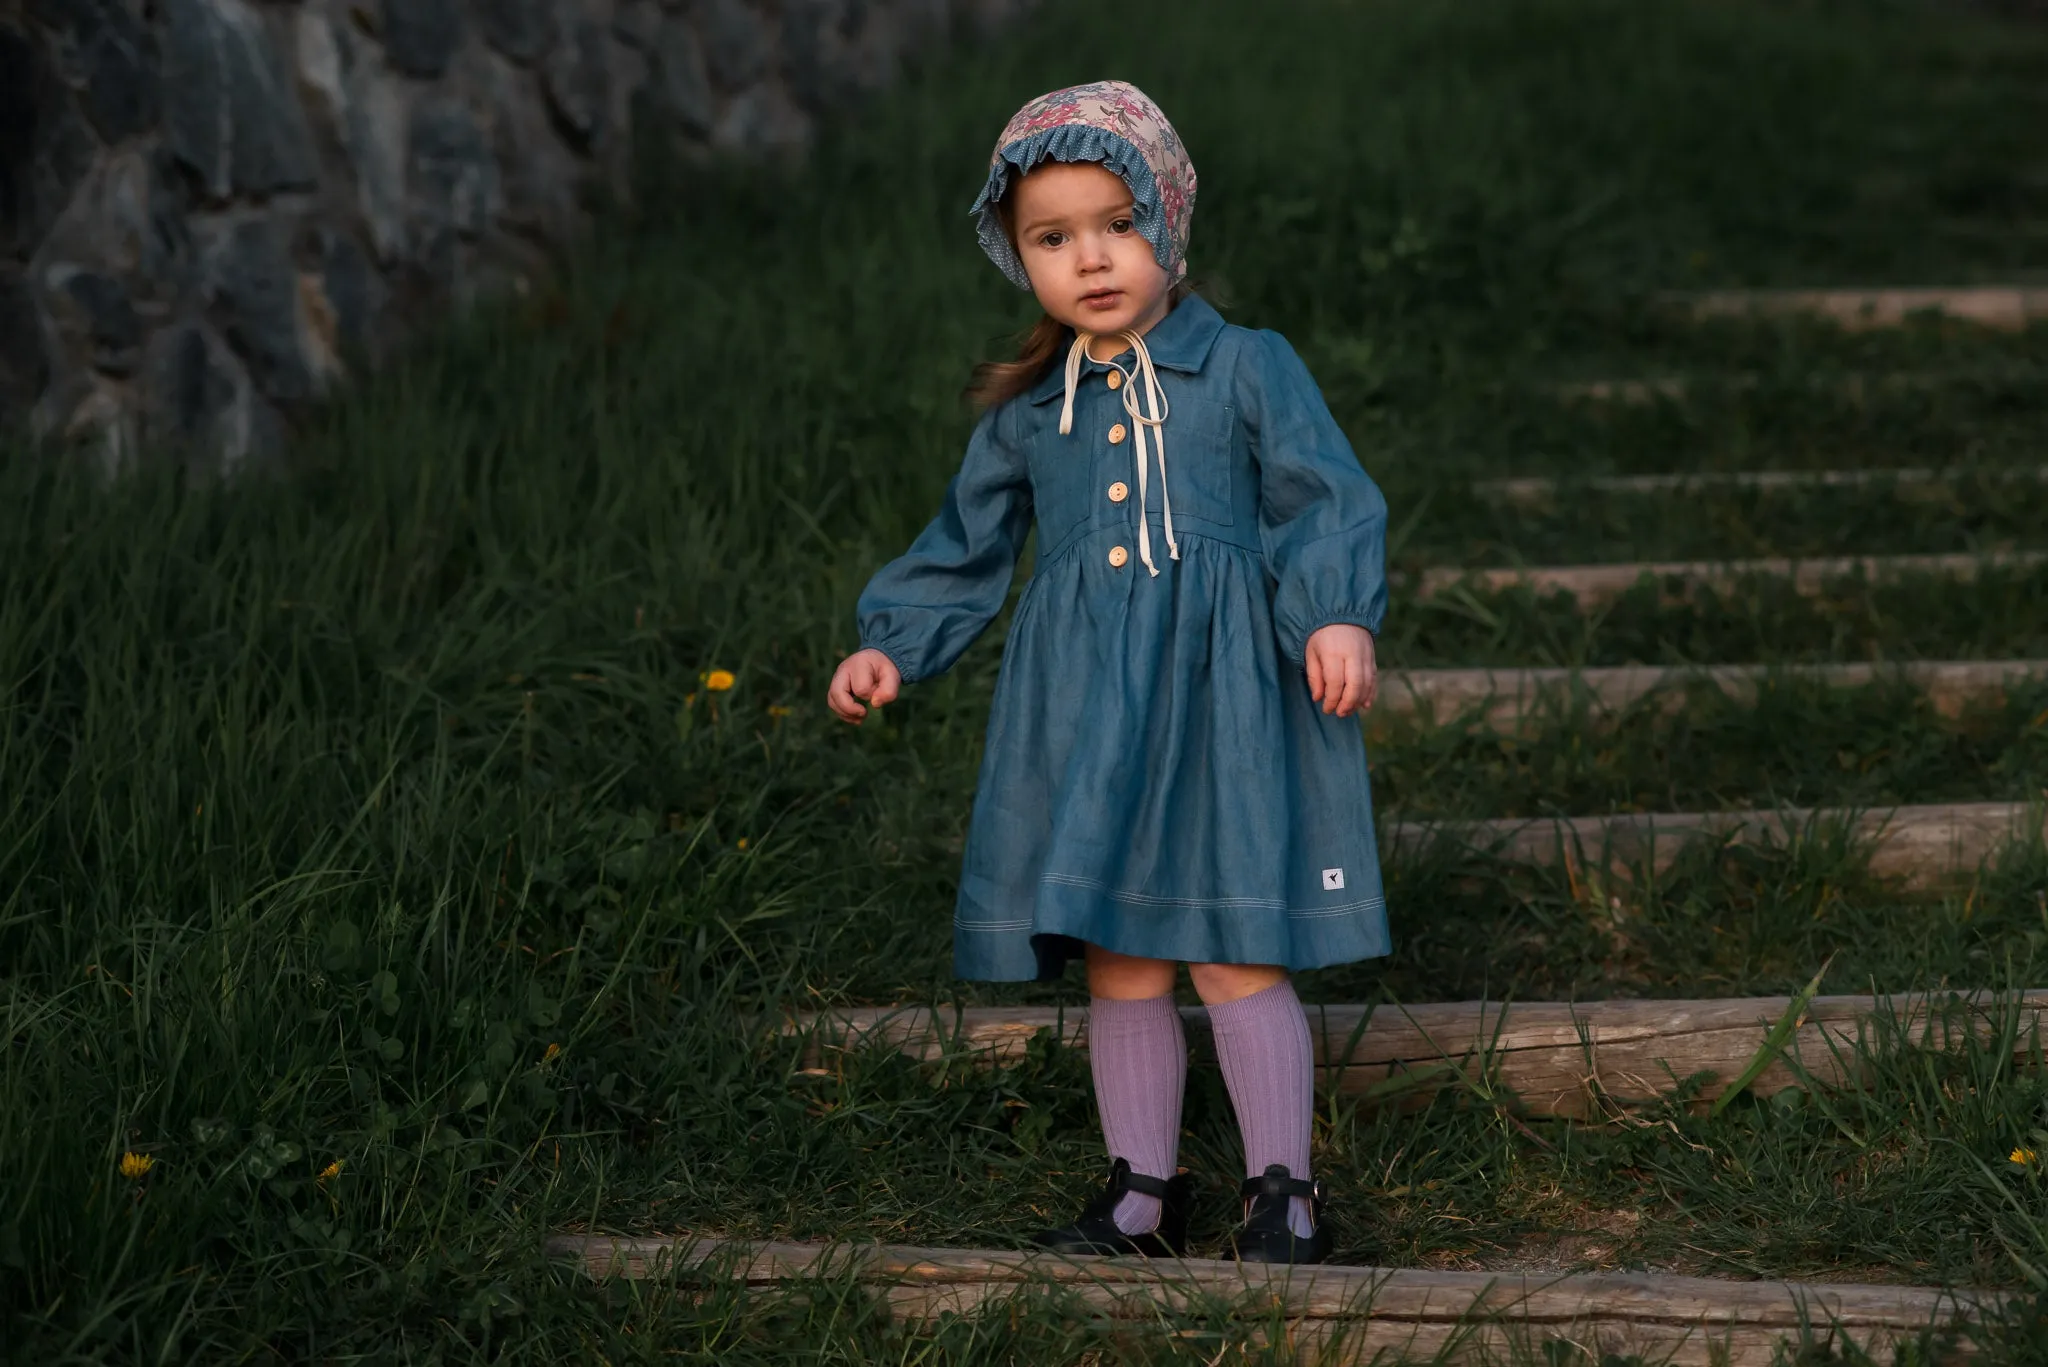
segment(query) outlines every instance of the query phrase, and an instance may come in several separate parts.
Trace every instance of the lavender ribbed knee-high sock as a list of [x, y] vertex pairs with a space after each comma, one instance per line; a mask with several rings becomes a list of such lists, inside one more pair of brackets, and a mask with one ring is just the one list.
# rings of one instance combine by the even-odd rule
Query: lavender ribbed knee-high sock
[[[1247, 1177], [1260, 1176], [1270, 1164], [1284, 1164], [1293, 1178], [1310, 1178], [1314, 1066], [1311, 1037], [1306, 1015], [1289, 981], [1284, 981], [1233, 1002], [1208, 1007], [1221, 1069], [1242, 1131]], [[1296, 1236], [1305, 1238], [1314, 1233], [1309, 1201], [1299, 1197], [1291, 1199], [1289, 1224]]]
[[[1167, 1179], [1175, 1175], [1187, 1057], [1180, 1015], [1170, 995], [1138, 1000], [1091, 998], [1089, 1037], [1091, 1068], [1109, 1156], [1126, 1158], [1135, 1174]], [[1126, 1234], [1148, 1233], [1158, 1227], [1162, 1202], [1156, 1197], [1128, 1191], [1113, 1212], [1116, 1225]]]

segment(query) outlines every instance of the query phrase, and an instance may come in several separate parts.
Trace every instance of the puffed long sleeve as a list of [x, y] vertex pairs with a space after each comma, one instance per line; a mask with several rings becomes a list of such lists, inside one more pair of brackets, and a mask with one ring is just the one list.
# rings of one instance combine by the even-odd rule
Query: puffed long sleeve
[[1311, 376], [1289, 343], [1277, 333], [1262, 330], [1242, 357], [1238, 389], [1260, 476], [1260, 537], [1267, 564], [1275, 580], [1273, 615], [1283, 653], [1293, 663], [1302, 664], [1308, 639], [1323, 626], [1338, 623], [1354, 624], [1378, 635], [1387, 605], [1385, 558], [1387, 507], [1380, 489], [1362, 467]]
[[960, 470], [949, 484], [940, 512], [902, 555], [874, 574], [856, 606], [861, 646], [886, 653], [907, 683], [936, 676], [949, 668], [1000, 612], [1032, 519], [1033, 505], [1026, 455], [1003, 434], [1001, 408], [985, 413], [972, 435]]

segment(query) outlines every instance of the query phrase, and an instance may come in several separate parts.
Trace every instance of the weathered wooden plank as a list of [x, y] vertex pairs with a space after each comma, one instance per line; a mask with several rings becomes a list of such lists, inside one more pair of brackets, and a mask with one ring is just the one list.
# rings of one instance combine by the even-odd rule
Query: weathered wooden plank
[[1852, 373], [1772, 374], [1744, 371], [1596, 379], [1562, 382], [1547, 387], [1557, 400], [1639, 405], [1662, 401], [1686, 403], [1697, 389], [1704, 397], [1717, 398], [1732, 393], [1746, 394], [1769, 388], [1796, 387], [1821, 396], [1861, 403], [1880, 394], [1925, 391], [1953, 386], [2029, 384], [2038, 374], [2038, 368], [2022, 363]]
[[1455, 1361], [1562, 1338], [1602, 1353], [1636, 1354], [1676, 1364], [1767, 1364], [1778, 1343], [1832, 1334], [1881, 1353], [1927, 1328], [1955, 1324], [2003, 1299], [1999, 1292], [1847, 1284], [1740, 1281], [1635, 1273], [1566, 1276], [1333, 1266], [1287, 1268], [1222, 1261], [1069, 1258], [1040, 1253], [863, 1245], [749, 1244], [715, 1239], [563, 1235], [548, 1241], [552, 1256], [577, 1259], [592, 1278], [718, 1275], [766, 1289], [804, 1277], [851, 1278], [878, 1287], [895, 1315], [915, 1321], [982, 1310], [1034, 1288], [1055, 1290], [1088, 1311], [1113, 1320], [1157, 1322], [1162, 1314], [1209, 1313], [1222, 1308], [1256, 1324], [1280, 1321], [1291, 1339], [1343, 1345], [1337, 1361], [1371, 1362], [1375, 1354], [1432, 1355], [1455, 1345]]
[[1708, 587], [1726, 593], [1752, 577], [1787, 579], [1795, 592], [1813, 597], [1832, 583], [1853, 578], [1883, 584], [1918, 575], [1968, 582], [1986, 570], [2029, 570], [2048, 563], [2048, 551], [2006, 551], [1998, 552], [1805, 558], [1778, 557], [1725, 561], [1630, 562], [1563, 566], [1468, 568], [1441, 566], [1424, 571], [1414, 582], [1418, 597], [1426, 601], [1460, 585], [1483, 592], [1527, 587], [1538, 594], [1571, 593], [1582, 608], [1607, 605], [1645, 580], [1681, 597]]
[[[1662, 376], [1565, 382], [1554, 386], [1552, 391], [1559, 400], [1644, 405], [1661, 400], [1681, 403], [1688, 395], [1692, 386], [1683, 376]], [[1754, 388], [1753, 376], [1748, 383], [1737, 382], [1740, 388]]]
[[1868, 851], [1868, 869], [1916, 890], [1935, 888], [1970, 873], [2007, 840], [2043, 835], [2043, 810], [2026, 803], [1973, 803], [1914, 806], [1858, 811], [1795, 808], [1683, 813], [1619, 813], [1577, 817], [1511, 818], [1461, 822], [1394, 822], [1381, 826], [1381, 839], [1391, 850], [1422, 850], [1453, 841], [1512, 862], [1543, 866], [1570, 861], [1624, 875], [1669, 870], [1689, 842], [1703, 838], [1739, 843], [1791, 843], [1817, 832], [1840, 831]]
[[1959, 482], [1970, 479], [1992, 484], [2048, 483], [2048, 465], [2003, 467], [1919, 467], [1801, 470], [1743, 470], [1599, 476], [1578, 480], [1563, 480], [1545, 475], [1475, 480], [1471, 488], [1478, 497], [1523, 506], [1538, 506], [1553, 503], [1561, 491], [1587, 491], [1605, 494], [1641, 495], [1693, 493], [1719, 489], [1749, 490], [1769, 493], [1818, 489], [1882, 487], [1902, 498], [1942, 498]]
[[[1369, 1100], [1419, 1099], [1462, 1078], [1482, 1085], [1500, 1104], [1533, 1115], [1599, 1120], [1663, 1099], [1686, 1079], [1695, 1079], [1697, 1104], [1711, 1101], [1745, 1070], [1792, 1005], [1790, 997], [1744, 999], [1307, 1006], [1322, 1085]], [[2033, 1058], [2048, 994], [2046, 989], [2012, 994], [1906, 994], [1895, 997], [1821, 996], [1810, 1000], [1783, 1054], [1750, 1087], [1762, 1096], [1802, 1084], [1801, 1075], [1835, 1087], [1858, 1079], [1873, 1049], [1896, 1041], [1945, 1050], [1967, 1039], [2012, 1038], [2015, 1059]], [[1085, 1007], [847, 1007], [788, 1018], [783, 1032], [809, 1036], [814, 1064], [871, 1043], [890, 1045], [922, 1061], [966, 1056], [992, 1062], [1018, 1058], [1042, 1030], [1077, 1050], [1089, 1044]], [[1198, 1045], [1207, 1048], [1207, 1012], [1192, 1005], [1181, 1010]]]
[[2048, 288], [2008, 285], [1941, 288], [1747, 289], [1667, 294], [1664, 299], [1700, 317], [1764, 317], [1813, 316], [1851, 331], [1899, 327], [1917, 315], [1935, 314], [1993, 329], [2017, 331], [2048, 318]]
[[1972, 707], [1997, 705], [2011, 688], [2048, 680], [2048, 660], [1853, 662], [1812, 666], [1753, 664], [1657, 667], [1395, 670], [1384, 673], [1372, 714], [1375, 720], [1419, 714], [1441, 721], [1461, 719], [1478, 711], [1484, 724], [1506, 730], [1546, 715], [1567, 714], [1580, 701], [1599, 711], [1619, 711], [1656, 696], [1668, 713], [1680, 710], [1691, 687], [1710, 687], [1739, 702], [1753, 702], [1766, 684], [1854, 688], [1894, 681], [1923, 693], [1938, 714], [1953, 718]]

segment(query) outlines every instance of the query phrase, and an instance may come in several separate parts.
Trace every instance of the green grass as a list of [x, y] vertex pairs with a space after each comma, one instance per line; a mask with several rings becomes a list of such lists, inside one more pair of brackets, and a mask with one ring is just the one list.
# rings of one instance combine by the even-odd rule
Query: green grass
[[[1890, 342], [1895, 349], [1916, 340], [1927, 355], [1916, 365], [1909, 352], [1846, 362], [1829, 347], [1795, 325], [1783, 325], [1782, 350], [1756, 355], [1766, 344], [1743, 332], [1712, 349], [1693, 348], [1681, 364], [1662, 361], [1673, 348], [1660, 329], [1645, 336], [1627, 359], [1566, 372], [1546, 353], [1516, 359], [1512, 380], [1423, 369], [1423, 358], [1403, 357], [1418, 373], [1395, 374], [1382, 348], [1334, 338], [1308, 351], [1319, 380], [1391, 479], [1413, 470], [1420, 484], [1434, 487], [1443, 475], [1577, 475], [1769, 468], [1814, 469], [1916, 465], [2035, 466], [2043, 462], [2044, 422], [2036, 399], [2046, 370], [2038, 358], [2040, 329], [2018, 339], [2001, 337], [1998, 359], [1949, 346], [1940, 332], [1916, 328]], [[1633, 378], [1684, 381], [1682, 397], [1602, 402], [1559, 392], [1559, 383]], [[1866, 338], [1841, 340], [1844, 350], [1867, 352]]]
[[[1915, 7], [1529, 0], [1494, 6], [1306, 3], [1275, 15], [1209, 0], [1118, 13], [1056, 0], [1009, 42], [935, 66], [831, 137], [804, 174], [693, 171], [572, 267], [562, 296], [479, 314], [324, 417], [283, 477], [224, 488], [154, 469], [118, 487], [17, 455], [0, 469], [0, 774], [0, 1342], [22, 1362], [643, 1362], [1156, 1361], [1182, 1350], [1039, 1312], [913, 1332], [840, 1287], [790, 1302], [693, 1287], [594, 1288], [539, 1256], [546, 1231], [581, 1226], [964, 1243], [1005, 1238], [1071, 1206], [1100, 1167], [1084, 1062], [1053, 1049], [995, 1073], [864, 1056], [825, 1080], [739, 1025], [764, 1006], [954, 998], [945, 925], [1001, 634], [858, 732], [832, 724], [820, 703], [861, 583], [928, 518], [971, 422], [956, 398], [969, 366], [1030, 314], [976, 251], [964, 216], [990, 136], [1028, 94], [1115, 69], [1172, 111], [1203, 175], [1194, 264], [1244, 323], [1280, 328], [1302, 347], [1395, 511], [1399, 555], [1417, 563], [1814, 548], [1826, 533], [1920, 549], [2026, 535], [2037, 505], [1983, 497], [1960, 514], [1868, 498], [1502, 520], [1462, 492], [1472, 474], [2041, 460], [2043, 341], [1932, 328], [1880, 340], [1794, 325], [1682, 328], [1646, 302], [1662, 287], [2001, 278], [2036, 261], [2047, 207], [2036, 138], [2048, 36]], [[1977, 1054], [1890, 1049], [1863, 1093], [1614, 1130], [1511, 1126], [1484, 1097], [1448, 1096], [1420, 1114], [1325, 1113], [1317, 1132], [1344, 1257], [1411, 1264], [1511, 1263], [1563, 1229], [1604, 1230], [1595, 1263], [2025, 1286], [2048, 1261], [2039, 1178], [2004, 1161], [2046, 1123], [2040, 1074]], [[2048, 864], [2022, 849], [1954, 898], [1904, 899], [1828, 844], [1698, 856], [1626, 898], [1547, 875], [1417, 861], [1389, 869], [1396, 956], [1306, 979], [1320, 1000], [1756, 993], [1798, 988], [1833, 954], [1826, 991], [2039, 982]], [[2013, 712], [1948, 729], [1884, 692], [1634, 722], [1608, 737], [1568, 722], [1508, 754], [1462, 732], [1404, 737], [1375, 755], [1391, 806], [1469, 812], [1814, 798], [2011, 797], [2040, 782], [2041, 741]], [[1766, 587], [1677, 610], [1628, 599], [1595, 619], [1523, 595], [1394, 608], [1388, 665], [1929, 657], [2048, 653], [2039, 576], [1791, 599]], [[1636, 409], [1558, 403], [1557, 380], [1672, 373], [1768, 377]], [[1220, 1081], [1201, 1073], [1189, 1094], [1187, 1154], [1220, 1192], [1237, 1160]], [[1940, 385], [1828, 397], [1811, 376], [1940, 370]], [[970, 990], [979, 1000], [1078, 1000], [1065, 986]], [[116, 1174], [127, 1150], [157, 1160], [141, 1183]]]
[[1949, 723], [1935, 714], [1921, 691], [1899, 683], [1837, 691], [1788, 678], [1763, 689], [1753, 704], [1740, 703], [1707, 686], [1688, 690], [1681, 710], [1653, 698], [1606, 719], [1561, 708], [1528, 737], [1499, 735], [1475, 720], [1404, 721], [1387, 727], [1373, 771], [1375, 803], [1382, 812], [1402, 818], [1521, 816], [1556, 811], [1694, 811], [1778, 804], [1838, 807], [1995, 800], [2026, 801], [2048, 789], [2048, 688], [2035, 685], [2012, 688], [2004, 703]]
[[[1914, 554], [1993, 551], [2028, 545], [2048, 517], [2048, 485], [1971, 474], [1933, 485], [1906, 485], [1887, 490], [1864, 488], [1761, 489], [1709, 488], [1651, 493], [1562, 488], [1558, 496], [1535, 508], [1447, 491], [1430, 505], [1430, 523], [1417, 526], [1403, 547], [1404, 557], [1420, 562], [1481, 567], [1507, 563], [1546, 564], [1667, 559]], [[1850, 466], [1868, 464], [1857, 452]]]
[[1777, 662], [1791, 664], [1875, 661], [2041, 658], [2048, 653], [2048, 572], [1991, 568], [1969, 586], [1918, 578], [1871, 585], [1853, 577], [1831, 583], [1820, 597], [1800, 596], [1785, 579], [1758, 575], [1726, 593], [1704, 588], [1682, 603], [1664, 601], [1656, 585], [1639, 586], [1593, 613], [1582, 612], [1567, 594], [1539, 595], [1523, 587], [1490, 594], [1457, 589], [1411, 607], [1399, 621], [1389, 618], [1380, 653], [1388, 667], [1597, 666]]

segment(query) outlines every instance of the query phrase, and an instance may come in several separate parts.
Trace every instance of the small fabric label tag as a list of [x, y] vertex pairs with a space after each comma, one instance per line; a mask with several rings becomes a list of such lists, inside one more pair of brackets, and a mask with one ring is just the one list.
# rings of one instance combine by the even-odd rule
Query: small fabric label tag
[[1343, 868], [1327, 868], [1322, 871], [1322, 884], [1325, 890], [1342, 890], [1345, 885]]

